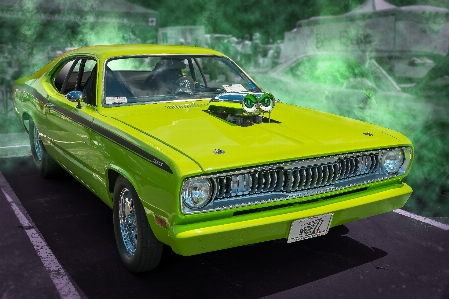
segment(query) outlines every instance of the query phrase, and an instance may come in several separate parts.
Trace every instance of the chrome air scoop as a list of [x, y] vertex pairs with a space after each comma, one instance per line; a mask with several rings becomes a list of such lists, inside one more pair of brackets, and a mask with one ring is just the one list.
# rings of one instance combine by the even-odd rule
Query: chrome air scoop
[[[222, 93], [211, 100], [207, 112], [231, 123], [241, 126], [250, 126], [254, 124], [258, 124], [264, 122], [278, 122], [271, 119], [271, 112], [275, 105], [275, 100], [273, 95], [269, 93], [259, 93], [241, 92], [235, 93], [232, 92], [228, 93]], [[263, 115], [268, 112], [268, 118]]]

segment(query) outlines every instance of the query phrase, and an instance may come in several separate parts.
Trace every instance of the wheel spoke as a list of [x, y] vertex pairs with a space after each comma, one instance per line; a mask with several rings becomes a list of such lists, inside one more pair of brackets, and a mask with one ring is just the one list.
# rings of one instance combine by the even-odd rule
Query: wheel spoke
[[123, 188], [120, 194], [119, 203], [119, 216], [121, 235], [124, 245], [128, 254], [133, 255], [135, 254], [137, 246], [137, 222], [136, 215], [133, 203], [132, 193], [127, 188]]
[[36, 157], [40, 162], [42, 159], [42, 154], [43, 150], [42, 145], [40, 138], [38, 129], [34, 125], [34, 133], [33, 131], [34, 137], [34, 145]]

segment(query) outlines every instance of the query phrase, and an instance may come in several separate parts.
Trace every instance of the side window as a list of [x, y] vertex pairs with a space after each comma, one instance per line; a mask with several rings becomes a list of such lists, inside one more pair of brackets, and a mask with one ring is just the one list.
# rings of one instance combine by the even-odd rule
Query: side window
[[75, 60], [74, 67], [71, 72], [69, 71], [68, 75], [66, 77], [65, 87], [63, 84], [64, 90], [61, 90], [61, 93], [66, 94], [71, 91], [78, 90], [77, 87], [77, 82], [78, 76], [80, 69], [80, 65], [82, 65], [82, 61], [80, 58], [79, 60]]
[[77, 60], [71, 60], [64, 65], [54, 77], [53, 82], [55, 88], [61, 93], [63, 93], [62, 88], [69, 72], [72, 68], [72, 67]]
[[82, 91], [86, 85], [86, 84], [90, 77], [94, 68], [96, 65], [96, 61], [92, 59], [86, 59], [81, 63], [84, 63], [84, 67], [82, 67], [82, 74], [78, 79], [79, 81], [77, 85], [77, 89], [75, 90], [78, 90]]
[[96, 60], [92, 59], [83, 60], [82, 72], [78, 78], [79, 82], [79, 88], [83, 93], [82, 97], [84, 102], [93, 106], [96, 106], [96, 88], [97, 84], [96, 80], [97, 76], [97, 65]]
[[340, 87], [345, 86], [346, 80], [357, 79], [365, 79], [371, 82], [372, 81], [371, 77], [361, 64], [356, 61], [354, 61], [342, 58], [316, 57], [312, 57], [308, 58], [305, 58], [290, 67], [285, 73], [293, 78], [301, 81]]
[[305, 58], [296, 63], [286, 70], [286, 75], [298, 80], [307, 82], [316, 81], [317, 64], [313, 59], [309, 58]]
[[[199, 68], [200, 66], [202, 69], [201, 62], [202, 61], [190, 59], [192, 60], [190, 60], [194, 73], [195, 74], [191, 74], [191, 77], [195, 79], [196, 84], [200, 86], [204, 86], [206, 85], [203, 79], [203, 76], [200, 71]], [[190, 62], [188, 68], [190, 73]]]
[[71, 91], [81, 91], [85, 94], [83, 98], [86, 102], [92, 105], [95, 105], [96, 73], [96, 60], [91, 58], [83, 57], [79, 57], [66, 62], [65, 65], [53, 76], [53, 82], [56, 89], [62, 94], [66, 94]]

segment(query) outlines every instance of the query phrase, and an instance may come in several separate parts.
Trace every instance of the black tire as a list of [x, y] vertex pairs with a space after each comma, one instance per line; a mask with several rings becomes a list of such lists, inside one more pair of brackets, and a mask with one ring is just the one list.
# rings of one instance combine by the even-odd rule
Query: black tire
[[150, 227], [142, 204], [134, 188], [130, 182], [120, 175], [115, 182], [114, 193], [113, 213], [114, 231], [117, 245], [120, 256], [125, 266], [132, 272], [140, 272], [149, 271], [157, 267], [160, 261], [163, 248], [163, 244], [154, 235]]
[[42, 177], [47, 178], [54, 176], [58, 171], [60, 169], [58, 164], [53, 158], [49, 156], [40, 138], [39, 133], [33, 121], [31, 119], [29, 122], [29, 135], [31, 151], [32, 156], [36, 166], [38, 170]]

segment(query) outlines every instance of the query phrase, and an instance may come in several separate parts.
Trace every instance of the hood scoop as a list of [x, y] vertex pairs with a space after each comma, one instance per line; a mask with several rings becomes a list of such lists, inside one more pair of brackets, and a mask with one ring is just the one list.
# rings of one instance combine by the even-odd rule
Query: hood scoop
[[[268, 93], [222, 93], [210, 101], [209, 107], [205, 112], [233, 124], [244, 127], [262, 123], [279, 123], [281, 122], [271, 119], [271, 112], [275, 105], [275, 100], [272, 94]], [[268, 117], [264, 116], [268, 113]]]

